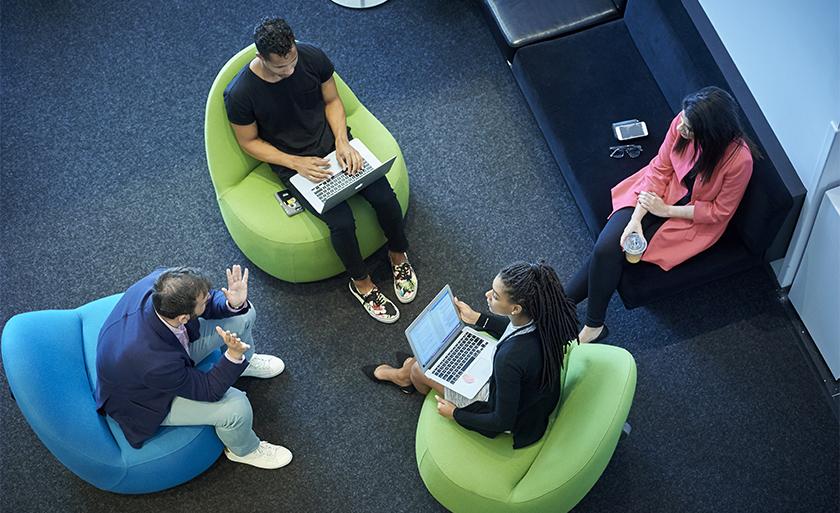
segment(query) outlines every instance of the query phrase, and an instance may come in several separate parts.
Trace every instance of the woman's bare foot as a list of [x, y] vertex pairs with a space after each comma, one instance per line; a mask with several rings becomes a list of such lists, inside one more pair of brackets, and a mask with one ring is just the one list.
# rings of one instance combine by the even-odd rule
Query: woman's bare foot
[[396, 369], [387, 364], [383, 364], [377, 367], [374, 371], [374, 376], [379, 379], [392, 382], [402, 387], [408, 386], [412, 384], [410, 377], [410, 365], [406, 365], [409, 361], [413, 362], [413, 358], [409, 358], [401, 369]]
[[417, 360], [413, 357], [409, 357], [404, 361], [401, 369], [400, 370], [405, 373], [406, 376], [410, 375], [411, 368], [415, 362]]
[[580, 344], [588, 343], [596, 339], [600, 335], [604, 328], [604, 325], [597, 327], [592, 327], [584, 325], [583, 329], [580, 331], [578, 339]]

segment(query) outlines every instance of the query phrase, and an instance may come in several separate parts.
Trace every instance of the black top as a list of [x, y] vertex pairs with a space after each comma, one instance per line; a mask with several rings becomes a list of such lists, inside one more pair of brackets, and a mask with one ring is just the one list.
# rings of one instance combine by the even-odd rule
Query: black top
[[687, 173], [683, 179], [683, 184], [687, 189], [687, 193], [680, 200], [675, 203], [675, 205], [680, 206], [686, 205], [690, 202], [696, 180], [697, 171], [693, 169], [688, 173]]
[[[535, 330], [510, 336], [498, 345], [494, 358], [493, 373], [490, 379], [489, 396], [487, 402], [475, 402], [463, 408], [454, 409], [454, 419], [462, 426], [491, 438], [508, 430], [513, 433], [514, 450], [531, 445], [542, 437], [547, 427], [549, 417], [557, 405], [560, 395], [559, 378], [551, 389], [540, 391], [540, 386], [543, 360], [539, 333]], [[498, 338], [502, 335], [509, 321], [502, 318], [482, 315], [476, 324], [478, 329], [484, 330]]]
[[334, 137], [326, 120], [324, 99], [321, 90], [321, 85], [332, 77], [334, 70], [333, 64], [322, 50], [310, 45], [297, 43], [298, 62], [292, 75], [273, 84], [258, 77], [246, 64], [224, 91], [224, 100], [229, 122], [239, 125], [257, 124], [259, 137], [286, 153], [294, 155], [322, 157], [332, 151]]

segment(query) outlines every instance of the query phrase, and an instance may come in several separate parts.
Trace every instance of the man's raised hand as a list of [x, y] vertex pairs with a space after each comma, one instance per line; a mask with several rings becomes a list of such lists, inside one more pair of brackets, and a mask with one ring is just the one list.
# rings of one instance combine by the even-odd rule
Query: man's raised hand
[[227, 352], [233, 360], [237, 360], [241, 359], [246, 351], [251, 347], [240, 340], [236, 333], [231, 333], [230, 331], [222, 330], [221, 326], [216, 326], [216, 331], [222, 338], [227, 348]]
[[227, 281], [227, 288], [223, 287], [221, 290], [225, 296], [230, 307], [234, 309], [238, 309], [242, 307], [247, 300], [248, 291], [247, 287], [248, 273], [247, 267], [243, 272], [239, 264], [226, 269]]

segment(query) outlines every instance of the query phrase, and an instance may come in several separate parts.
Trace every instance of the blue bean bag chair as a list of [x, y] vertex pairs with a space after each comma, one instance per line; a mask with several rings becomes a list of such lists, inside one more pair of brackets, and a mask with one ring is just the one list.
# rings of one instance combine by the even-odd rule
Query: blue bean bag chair
[[[117, 493], [138, 494], [160, 491], [186, 482], [209, 468], [220, 455], [223, 447], [211, 426], [163, 427], [138, 450], [131, 447], [116, 422], [96, 412], [94, 394], [96, 382], [96, 350], [100, 328], [122, 294], [118, 294], [95, 301], [74, 310], [54, 310], [23, 313], [10, 318], [3, 331], [0, 345], [7, 380], [18, 406], [35, 433], [58, 460], [79, 477], [100, 489]], [[221, 355], [217, 351], [205, 359], [199, 367], [206, 371]]]

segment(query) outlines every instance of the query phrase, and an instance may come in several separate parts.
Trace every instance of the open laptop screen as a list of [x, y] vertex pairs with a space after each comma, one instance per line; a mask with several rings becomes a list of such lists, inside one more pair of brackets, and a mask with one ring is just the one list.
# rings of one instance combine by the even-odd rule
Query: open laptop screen
[[429, 361], [460, 327], [461, 323], [453, 302], [451, 291], [447, 286], [423, 311], [406, 331], [407, 336], [412, 344], [416, 357], [424, 368], [428, 366]]

